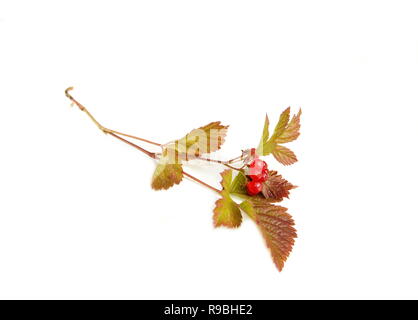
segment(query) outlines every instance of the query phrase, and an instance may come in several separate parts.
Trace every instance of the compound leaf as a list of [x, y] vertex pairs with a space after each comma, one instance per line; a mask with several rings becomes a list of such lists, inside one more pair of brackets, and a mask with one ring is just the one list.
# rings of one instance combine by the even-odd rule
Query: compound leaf
[[300, 131], [300, 122], [301, 110], [299, 110], [298, 114], [293, 116], [291, 121], [288, 124], [281, 134], [277, 135], [276, 139], [276, 143], [287, 143], [296, 140], [300, 134], [299, 129]]
[[281, 113], [278, 123], [269, 139], [269, 121], [267, 115], [264, 126], [262, 137], [259, 145], [257, 149], [257, 154], [267, 156], [265, 155], [273, 154], [277, 161], [285, 165], [291, 165], [297, 161], [296, 155], [289, 149], [279, 144], [291, 142], [299, 137], [300, 133], [300, 122], [301, 110], [299, 110], [298, 114], [293, 116], [290, 121], [290, 107]]

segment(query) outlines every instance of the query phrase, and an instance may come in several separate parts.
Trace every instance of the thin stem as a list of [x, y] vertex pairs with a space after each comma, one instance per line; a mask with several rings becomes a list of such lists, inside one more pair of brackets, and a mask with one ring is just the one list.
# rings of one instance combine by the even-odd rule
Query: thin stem
[[242, 171], [242, 167], [241, 169], [230, 165], [231, 161], [232, 160], [226, 161], [213, 159], [200, 156], [193, 156], [195, 155], [190, 156], [186, 153], [178, 153], [177, 156], [181, 159], [186, 161], [197, 160], [205, 161], [209, 162], [216, 163], [223, 165], [231, 169], [239, 171]]
[[141, 138], [131, 135], [122, 133], [114, 130], [109, 129], [105, 129], [110, 133], [110, 132], [112, 133], [124, 136], [135, 139], [148, 143], [153, 145], [160, 146], [161, 146], [161, 144], [145, 139]]
[[156, 154], [147, 150], [119, 136], [112, 132], [108, 132], [108, 134], [118, 139], [135, 148], [139, 150], [144, 153], [150, 157], [154, 159], [156, 158]]
[[221, 193], [222, 191], [210, 185], [195, 177], [187, 173], [188, 172], [183, 171], [183, 174], [196, 182], [197, 182], [210, 189], [218, 193]]
[[[111, 132], [109, 134], [114, 137], [120, 140], [137, 149], [154, 159], [156, 159], [156, 154], [148, 151], [137, 145], [115, 134]], [[183, 171], [183, 174], [193, 180], [216, 192], [221, 194], [221, 190], [217, 189], [218, 188], [213, 187], [199, 179], [193, 176], [188, 173]]]
[[69, 94], [69, 91], [73, 90], [73, 87], [70, 87], [65, 90], [65, 94], [72, 102], [78, 106], [80, 110], [86, 113], [89, 117], [96, 125], [99, 129], [106, 133], [106, 128], [101, 125], [83, 105], [76, 100], [73, 96]]
[[[86, 113], [87, 115], [99, 129], [105, 133], [111, 133], [131, 138], [161, 147], [162, 144], [146, 139], [138, 137], [133, 135], [127, 134], [114, 130], [107, 128], [100, 124], [88, 110], [88, 109], [73, 97], [69, 92], [75, 88], [70, 87], [65, 90], [65, 94], [67, 98], [71, 100], [74, 104], [78, 106], [80, 110]], [[240, 170], [240, 169], [230, 166], [230, 164], [234, 163], [240, 160], [244, 157], [242, 155], [227, 161], [208, 159], [210, 158], [199, 157], [198, 159], [211, 162], [222, 164], [232, 169], [236, 170]]]
[[161, 146], [161, 144], [145, 139], [136, 136], [123, 133], [110, 129], [107, 128], [101, 125], [92, 115], [85, 106], [84, 106], [73, 97], [69, 92], [69, 91], [73, 90], [73, 87], [70, 87], [65, 90], [65, 94], [74, 104], [78, 106], [80, 110], [86, 113], [89, 117], [96, 125], [99, 129], [105, 133], [112, 133], [124, 136], [138, 140], [151, 144], [158, 146]]
[[230, 165], [228, 161], [215, 160], [213, 159], [202, 157], [195, 158], [199, 160], [206, 161], [216, 163], [222, 164], [223, 165], [231, 169], [238, 171], [242, 171], [243, 170]]
[[241, 161], [243, 158], [243, 154], [235, 158], [231, 159], [227, 161], [225, 161], [229, 164], [236, 163], [234, 162]]
[[[80, 110], [87, 114], [87, 115], [98, 128], [105, 133], [110, 135], [119, 140], [133, 147], [142, 152], [151, 158], [156, 159], [159, 154], [151, 152], [121, 137], [124, 136], [142, 141], [151, 144], [158, 146], [162, 146], [161, 144], [148, 140], [131, 135], [126, 134], [113, 130], [107, 128], [101, 125], [86, 108], [71, 95], [69, 91], [73, 90], [73, 87], [70, 87], [65, 90], [65, 94], [74, 104], [78, 106]], [[208, 184], [186, 172], [182, 171], [184, 175], [198, 183], [220, 194], [222, 191]], [[232, 163], [234, 159], [227, 161], [214, 160], [205, 158], [200, 158], [203, 160], [220, 163], [232, 169], [237, 170], [241, 170], [229, 165], [229, 163]]]
[[234, 170], [241, 172], [243, 171], [243, 168], [237, 168], [228, 164], [224, 163], [223, 164], [223, 165]]

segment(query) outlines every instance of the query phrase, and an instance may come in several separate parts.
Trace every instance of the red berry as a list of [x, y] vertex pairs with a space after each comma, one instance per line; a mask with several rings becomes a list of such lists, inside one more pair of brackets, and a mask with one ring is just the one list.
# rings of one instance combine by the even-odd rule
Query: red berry
[[268, 176], [268, 171], [266, 162], [260, 159], [255, 159], [254, 161], [250, 163], [249, 168], [248, 175], [252, 180], [262, 182], [266, 180]]
[[262, 172], [262, 180], [263, 182], [267, 180], [269, 176], [269, 172], [268, 168], [264, 168]]
[[252, 181], [260, 182], [264, 182], [266, 180], [267, 176], [263, 171], [260, 173], [254, 174], [256, 173], [251, 172], [251, 169], [250, 172], [249, 177], [250, 177]]
[[262, 191], [262, 184], [261, 182], [253, 181], [249, 181], [246, 186], [247, 192], [250, 196], [252, 196], [256, 195]]
[[258, 158], [254, 159], [249, 165], [250, 168], [257, 168], [263, 170], [261, 169], [267, 168], [267, 163], [264, 161]]

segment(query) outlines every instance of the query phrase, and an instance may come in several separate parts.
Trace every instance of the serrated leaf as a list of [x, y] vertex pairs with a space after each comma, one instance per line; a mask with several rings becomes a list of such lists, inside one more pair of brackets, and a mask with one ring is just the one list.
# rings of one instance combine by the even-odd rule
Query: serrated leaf
[[296, 187], [286, 180], [280, 175], [278, 175], [276, 171], [269, 171], [269, 176], [262, 186], [262, 193], [266, 200], [270, 202], [278, 202], [282, 201], [284, 197], [288, 198], [290, 189], [292, 189]]
[[299, 110], [298, 114], [293, 116], [290, 121], [290, 107], [281, 113], [281, 115], [270, 138], [268, 138], [268, 130], [269, 122], [267, 116], [266, 118], [263, 130], [263, 134], [259, 145], [257, 149], [257, 153], [265, 156], [271, 154], [280, 162], [285, 165], [289, 165], [295, 163], [297, 159], [294, 153], [289, 149], [280, 145], [282, 143], [290, 142], [296, 139], [299, 135], [301, 110]]
[[226, 169], [228, 170], [224, 170], [221, 174], [222, 180], [221, 179], [221, 184], [224, 190], [228, 192], [229, 194], [231, 186], [233, 174], [231, 169]]
[[163, 156], [158, 163], [153, 175], [151, 185], [154, 190], [160, 190], [167, 189], [171, 187], [176, 184], [178, 184], [182, 181], [183, 173], [182, 164], [171, 161], [168, 156]]
[[293, 151], [281, 145], [277, 145], [272, 153], [276, 160], [283, 164], [284, 165], [290, 165], [296, 162], [297, 162], [297, 158]]
[[242, 216], [239, 208], [237, 204], [233, 201], [229, 195], [225, 190], [221, 192], [222, 198], [217, 200], [215, 204], [216, 204], [214, 211], [213, 220], [214, 226], [217, 227], [223, 226], [231, 228], [236, 228], [240, 226], [242, 221]]
[[234, 202], [230, 196], [230, 192], [233, 180], [232, 170], [228, 169], [221, 173], [222, 178], [221, 183], [223, 189], [221, 193], [222, 198], [217, 200], [215, 204], [216, 204], [214, 211], [213, 220], [215, 227], [223, 226], [231, 228], [239, 227], [242, 221], [242, 217], [241, 212], [238, 205]]
[[174, 149], [175, 151], [185, 155], [185, 160], [190, 160], [200, 156], [203, 154], [210, 153], [219, 150], [224, 142], [228, 127], [221, 124], [221, 121], [213, 122], [199, 128], [193, 130], [182, 138], [166, 145], [165, 147], [168, 149]]
[[274, 140], [285, 132], [287, 124], [288, 124], [290, 117], [290, 107], [288, 107], [288, 108], [284, 110], [280, 116], [279, 120], [270, 139], [273, 143], [274, 141]]
[[284, 264], [293, 248], [294, 240], [297, 236], [292, 217], [287, 212], [287, 208], [264, 203], [250, 202], [252, 206], [252, 211], [255, 215], [255, 221], [259, 227], [262, 234], [271, 253], [272, 259], [279, 271], [282, 271]]
[[288, 124], [285, 129], [281, 134], [277, 135], [276, 142], [277, 143], [287, 143], [297, 139], [300, 134], [299, 129], [300, 131], [300, 122], [301, 110], [299, 110], [298, 114], [293, 116], [291, 121]]

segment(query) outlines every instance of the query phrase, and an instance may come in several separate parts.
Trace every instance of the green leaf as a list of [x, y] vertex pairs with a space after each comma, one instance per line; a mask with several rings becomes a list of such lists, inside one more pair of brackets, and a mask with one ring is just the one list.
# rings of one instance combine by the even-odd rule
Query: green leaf
[[[256, 153], [260, 155], [266, 155], [264, 154], [268, 151], [264, 148], [268, 145], [269, 133], [269, 120], [268, 115], [266, 115], [265, 120], [262, 137], [260, 141], [259, 145], [257, 148]], [[267, 154], [269, 154], [268, 152]]]
[[301, 110], [299, 110], [298, 114], [293, 116], [291, 121], [288, 124], [283, 132], [279, 135], [277, 135], [276, 142], [277, 143], [287, 143], [296, 140], [300, 134], [299, 129], [300, 131], [300, 124]]
[[232, 180], [233, 173], [231, 169], [227, 169], [221, 173], [222, 181], [221, 179], [221, 184], [224, 190], [228, 192], [229, 193], [231, 188]]
[[221, 124], [221, 121], [213, 122], [199, 128], [193, 130], [181, 139], [175, 141], [170, 143], [165, 146], [168, 149], [172, 149], [179, 153], [183, 155], [184, 160], [191, 160], [204, 154], [213, 152], [219, 150], [224, 142], [228, 127]]
[[239, 172], [232, 182], [231, 186], [229, 188], [229, 192], [233, 194], [246, 194], [246, 185], [248, 180], [246, 176], [241, 172]]
[[300, 122], [301, 110], [299, 110], [298, 114], [293, 116], [290, 121], [290, 107], [281, 113], [281, 115], [270, 138], [268, 137], [269, 133], [269, 121], [267, 116], [266, 118], [260, 143], [257, 149], [257, 153], [264, 156], [271, 154], [273, 154], [277, 161], [285, 165], [289, 165], [295, 163], [297, 160], [296, 155], [289, 149], [279, 144], [291, 142], [296, 139], [300, 134]]
[[256, 216], [256, 214], [254, 208], [252, 204], [249, 200], [244, 200], [246, 201], [241, 202], [239, 206], [240, 206], [241, 210], [245, 212], [251, 219], [255, 220]]
[[183, 175], [182, 165], [173, 161], [167, 156], [163, 156], [158, 163], [153, 175], [151, 185], [154, 190], [158, 190], [167, 189], [171, 187], [176, 184], [178, 184], [182, 181]]
[[216, 206], [214, 210], [213, 220], [215, 228], [222, 226], [232, 228], [236, 228], [240, 226], [242, 221], [242, 216], [239, 207], [231, 198], [228, 192], [224, 190], [221, 194], [222, 198], [216, 201]]
[[284, 133], [286, 129], [286, 127], [289, 121], [290, 115], [290, 107], [288, 107], [288, 108], [284, 110], [280, 116], [279, 120], [269, 141], [271, 143], [275, 143], [275, 139]]
[[222, 178], [221, 183], [223, 189], [221, 193], [222, 198], [217, 200], [216, 205], [214, 210], [213, 221], [215, 227], [223, 226], [231, 228], [239, 227], [242, 221], [242, 217], [241, 212], [238, 205], [234, 202], [230, 196], [230, 192], [232, 184], [232, 170], [228, 169], [221, 173]]

